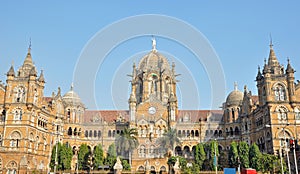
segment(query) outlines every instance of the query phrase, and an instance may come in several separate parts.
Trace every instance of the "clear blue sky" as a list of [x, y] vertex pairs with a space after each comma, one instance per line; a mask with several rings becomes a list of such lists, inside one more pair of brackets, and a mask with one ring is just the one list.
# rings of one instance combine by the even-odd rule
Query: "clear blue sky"
[[[263, 65], [263, 60], [268, 57], [269, 49], [269, 36], [271, 32], [276, 54], [280, 62], [286, 66], [286, 60], [289, 56], [296, 71], [300, 69], [300, 51], [299, 47], [300, 37], [300, 1], [254, 1], [248, 2], [240, 1], [115, 1], [0, 1], [0, 79], [5, 82], [6, 74], [13, 60], [16, 71], [22, 64], [26, 54], [30, 37], [32, 41], [32, 56], [38, 70], [44, 69], [46, 81], [45, 95], [50, 96], [60, 85], [63, 94], [68, 91], [73, 80], [73, 74], [76, 63], [85, 46], [97, 32], [115, 22], [131, 16], [147, 14], [158, 14], [177, 18], [193, 26], [205, 36], [218, 55], [223, 68], [226, 82], [226, 94], [233, 90], [233, 83], [237, 81], [241, 91], [245, 83], [254, 94], [257, 94], [255, 79], [258, 65]], [[133, 58], [137, 63], [141, 56], [151, 49], [151, 36], [142, 36], [128, 40], [118, 45], [112, 50], [100, 67], [95, 79], [95, 94], [98, 108], [94, 108], [87, 105], [88, 109], [127, 109], [127, 102], [130, 79], [125, 75], [131, 73], [131, 66]], [[186, 76], [187, 71], [196, 82], [196, 86], [199, 97], [199, 102], [188, 98], [180, 101], [180, 109], [210, 109], [211, 94], [210, 89], [210, 83], [204, 67], [199, 62], [192, 58], [194, 55], [180, 44], [162, 37], [157, 37], [157, 49], [169, 56], [170, 61], [180, 62], [185, 68], [178, 67], [177, 72], [181, 74], [179, 85], [182, 89], [190, 78]], [[127, 83], [118, 86], [118, 90], [113, 88], [115, 76], [121, 76]], [[181, 90], [178, 97], [195, 95]], [[299, 78], [298, 71], [295, 78]], [[122, 92], [119, 97], [118, 91]], [[83, 92], [77, 91], [79, 95]], [[86, 104], [88, 99], [84, 99]]]

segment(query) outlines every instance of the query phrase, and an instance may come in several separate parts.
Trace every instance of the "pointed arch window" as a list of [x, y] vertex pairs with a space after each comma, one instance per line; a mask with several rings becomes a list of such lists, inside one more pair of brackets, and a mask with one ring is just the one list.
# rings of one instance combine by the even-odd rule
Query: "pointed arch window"
[[286, 100], [286, 91], [284, 86], [280, 84], [276, 85], [274, 89], [275, 99], [277, 101], [282, 101]]
[[276, 108], [277, 115], [279, 120], [283, 121], [287, 121], [288, 117], [287, 119], [287, 114], [288, 110], [283, 106], [280, 106]]
[[18, 108], [14, 110], [14, 120], [17, 121], [22, 120], [22, 116], [23, 114], [22, 109]]
[[21, 134], [19, 132], [15, 131], [11, 133], [10, 138], [10, 147], [14, 147], [18, 148], [20, 144], [21, 136]]
[[25, 91], [26, 91], [24, 87], [23, 86], [19, 86], [21, 87], [18, 87], [14, 89], [15, 97], [15, 102], [19, 102], [17, 103], [21, 102], [25, 102]]

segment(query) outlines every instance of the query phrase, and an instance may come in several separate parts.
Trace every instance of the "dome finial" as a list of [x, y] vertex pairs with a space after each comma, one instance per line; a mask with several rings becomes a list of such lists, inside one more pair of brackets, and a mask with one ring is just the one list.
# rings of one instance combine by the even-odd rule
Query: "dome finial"
[[154, 36], [152, 34], [152, 51], [156, 51], [156, 40]]
[[74, 85], [72, 81], [70, 90], [73, 91]]
[[234, 83], [234, 91], [237, 91], [238, 89], [238, 85], [236, 81]]

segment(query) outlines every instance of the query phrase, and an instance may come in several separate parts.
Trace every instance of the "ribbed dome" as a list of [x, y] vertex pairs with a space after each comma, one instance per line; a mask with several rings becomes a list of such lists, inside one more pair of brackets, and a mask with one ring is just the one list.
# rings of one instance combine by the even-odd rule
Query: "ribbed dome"
[[239, 105], [242, 103], [243, 97], [244, 96], [243, 92], [239, 91], [236, 86], [235, 87], [234, 91], [233, 91], [227, 96], [226, 103], [227, 106], [232, 105], [238, 106]]
[[73, 91], [73, 87], [72, 85], [70, 91], [66, 93], [63, 97], [63, 101], [67, 104], [74, 105], [83, 105], [79, 96], [76, 92]]
[[168, 61], [166, 57], [163, 55], [159, 53], [155, 50], [153, 50], [147, 54], [141, 59], [139, 64], [138, 69], [141, 70], [145, 71], [150, 69], [151, 70], [165, 70], [165, 72], [169, 72], [170, 70], [170, 66]]

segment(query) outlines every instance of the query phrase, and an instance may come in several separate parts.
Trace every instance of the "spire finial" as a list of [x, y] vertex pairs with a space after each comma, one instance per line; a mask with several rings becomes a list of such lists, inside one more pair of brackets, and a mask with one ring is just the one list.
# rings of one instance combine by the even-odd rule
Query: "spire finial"
[[238, 85], [236, 81], [234, 83], [234, 90], [237, 91], [238, 89]]
[[264, 62], [265, 66], [267, 63], [266, 62], [266, 58], [264, 58]]
[[74, 85], [72, 81], [70, 90], [73, 91]]
[[273, 47], [272, 36], [270, 32], [270, 46], [269, 44], [271, 50]]
[[32, 44], [31, 43], [31, 37], [29, 41], [28, 53], [30, 53]]
[[155, 51], [156, 51], [156, 40], [154, 36], [152, 34], [152, 50]]
[[288, 64], [290, 64], [290, 59], [291, 58], [287, 57]]

